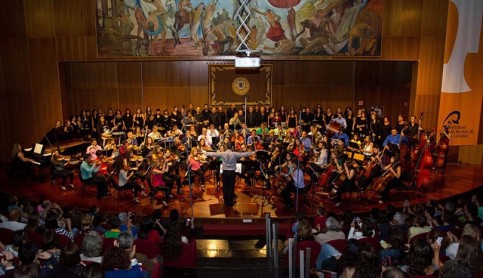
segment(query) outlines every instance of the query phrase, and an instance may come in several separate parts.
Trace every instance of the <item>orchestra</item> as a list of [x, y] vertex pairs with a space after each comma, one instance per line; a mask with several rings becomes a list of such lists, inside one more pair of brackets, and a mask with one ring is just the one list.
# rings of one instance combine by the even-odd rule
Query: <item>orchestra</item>
[[[392, 188], [414, 185], [421, 177], [418, 167], [444, 169], [449, 141], [448, 128], [443, 129], [440, 140], [436, 141], [433, 133], [424, 133], [415, 116], [410, 116], [407, 123], [400, 114], [396, 125], [392, 126], [388, 117], [380, 118], [375, 111], [358, 110], [353, 117], [350, 107], [333, 114], [330, 106], [325, 112], [320, 106], [312, 111], [310, 107], [303, 108], [298, 115], [293, 106], [287, 112], [261, 107], [248, 107], [250, 126], [243, 122], [245, 111], [236, 109], [233, 104], [225, 114], [222, 107], [210, 109], [206, 104], [203, 111], [190, 105], [190, 109], [174, 107], [172, 113], [158, 109], [153, 113], [150, 108], [144, 113], [139, 107], [133, 116], [127, 108], [123, 116], [119, 110], [108, 109], [106, 116], [95, 109], [96, 120], [88, 113], [82, 113], [80, 117], [72, 116], [60, 130], [68, 133], [77, 129], [92, 133], [91, 142], [84, 153], [88, 155], [83, 161], [77, 160], [82, 179], [98, 186], [98, 199], [107, 195], [109, 185], [119, 188], [128, 188], [136, 190], [135, 202], [139, 202], [136, 194], [149, 187], [152, 197], [160, 190], [166, 191], [163, 202], [167, 207], [172, 189], [176, 188], [177, 195], [183, 195], [183, 186], [194, 184], [194, 177], [199, 177], [200, 189], [205, 191], [205, 174], [210, 169], [215, 170], [215, 182], [219, 184], [220, 162], [216, 153], [225, 153], [228, 146], [232, 146], [235, 153], [252, 154], [239, 156], [242, 167], [241, 175], [247, 186], [253, 185], [253, 181], [261, 181], [266, 189], [274, 190], [289, 210], [293, 207], [291, 193], [299, 190], [303, 194], [308, 186], [307, 181], [318, 190], [325, 191], [334, 205], [340, 205], [343, 193], [350, 191], [375, 191], [382, 201], [386, 201]], [[51, 165], [62, 179], [61, 187], [65, 190], [67, 177], [72, 185], [72, 169], [65, 168], [70, 158], [61, 156], [58, 151], [52, 153]], [[31, 161], [23, 155], [21, 147], [15, 146], [12, 156], [18, 165]], [[434, 159], [428, 164], [427, 154]], [[117, 183], [112, 180], [113, 175], [117, 177]], [[409, 155], [403, 154], [405, 147]], [[227, 193], [230, 199], [234, 194]]]

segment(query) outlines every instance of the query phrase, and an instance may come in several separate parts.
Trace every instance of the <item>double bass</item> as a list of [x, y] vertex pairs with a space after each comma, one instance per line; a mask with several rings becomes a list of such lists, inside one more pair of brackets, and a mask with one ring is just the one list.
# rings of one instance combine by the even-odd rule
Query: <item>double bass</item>
[[444, 174], [447, 159], [447, 155], [449, 150], [449, 142], [451, 138], [449, 134], [449, 129], [451, 122], [449, 122], [448, 125], [443, 126], [443, 129], [440, 135], [440, 137], [436, 146], [436, 149], [433, 155], [434, 155], [434, 166], [436, 170], [436, 171], [441, 170]]
[[416, 188], [421, 190], [425, 190], [429, 187], [430, 179], [430, 172], [433, 165], [433, 159], [431, 151], [431, 139], [434, 133], [425, 135], [425, 138], [420, 141], [420, 147], [421, 151], [417, 162], [415, 166], [414, 172], [415, 184]]

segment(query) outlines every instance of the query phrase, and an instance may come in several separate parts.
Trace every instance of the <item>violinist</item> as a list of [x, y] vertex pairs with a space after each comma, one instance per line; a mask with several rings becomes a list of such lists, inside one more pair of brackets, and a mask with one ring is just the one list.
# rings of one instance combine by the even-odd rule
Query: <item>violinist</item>
[[270, 130], [267, 128], [266, 123], [261, 123], [259, 127], [257, 128], [256, 129], [256, 135], [260, 137], [260, 138], [264, 138], [268, 134]]
[[179, 162], [179, 158], [176, 154], [171, 152], [170, 150], [166, 150], [163, 157], [163, 163], [165, 164], [164, 168], [163, 179], [167, 184], [171, 191], [175, 182], [176, 182], [177, 188], [177, 192], [178, 196], [183, 194], [182, 189], [182, 184], [180, 176], [175, 172], [179, 170], [178, 166]]
[[373, 147], [374, 145], [371, 139], [373, 138], [369, 135], [364, 138], [364, 141], [362, 145], [362, 151], [365, 157], [365, 158], [369, 159], [370, 157], [373, 153]]
[[186, 162], [188, 166], [188, 178], [192, 181], [195, 176], [199, 176], [200, 178], [201, 188], [204, 192], [205, 188], [205, 178], [204, 176], [207, 169], [204, 164], [206, 164], [206, 157], [202, 156], [201, 153], [199, 153], [197, 148], [192, 148], [189, 156]]
[[240, 150], [241, 149], [241, 145], [245, 143], [245, 141], [244, 137], [240, 134], [238, 130], [234, 130], [234, 133], [231, 139], [231, 143], [233, 144], [236, 151]]
[[206, 142], [204, 138], [203, 138], [199, 140], [198, 147], [200, 154], [201, 152], [202, 151], [210, 151], [212, 150], [211, 146], [209, 146]]
[[140, 147], [141, 149], [142, 156], [145, 157], [152, 151], [155, 145], [153, 140], [152, 137], [146, 137], [146, 141], [143, 142]]
[[111, 174], [109, 170], [111, 164], [112, 166], [114, 158], [109, 158], [105, 157], [103, 152], [101, 151], [97, 151], [96, 154], [97, 158], [95, 159], [95, 163], [99, 165], [99, 169], [97, 173], [97, 175], [104, 177], [106, 181], [110, 181], [111, 179]]
[[390, 160], [389, 164], [384, 167], [383, 170], [388, 173], [392, 177], [388, 182], [385, 188], [379, 193], [379, 197], [380, 199], [379, 203], [382, 203], [388, 200], [390, 190], [394, 188], [399, 188], [402, 184], [400, 179], [401, 177], [401, 167], [399, 163], [398, 164], [397, 156], [393, 154], [390, 158]]
[[106, 180], [102, 177], [96, 175], [100, 168], [101, 167], [93, 162], [92, 156], [86, 155], [80, 167], [80, 176], [85, 183], [91, 184], [95, 184], [97, 188], [97, 198], [100, 199], [107, 197], [111, 193], [108, 193], [108, 188]]
[[281, 192], [281, 195], [283, 199], [286, 209], [293, 209], [293, 206], [291, 198], [291, 193], [296, 193], [297, 191], [301, 194], [305, 193], [305, 186], [306, 188], [304, 177], [304, 168], [303, 164], [298, 163], [292, 159], [287, 160], [287, 166], [289, 169], [289, 173], [283, 174], [285, 177], [289, 177], [289, 182]]
[[134, 138], [141, 138], [141, 140], [144, 136], [144, 131], [140, 129], [142, 128], [138, 126], [136, 126], [133, 133]]
[[125, 166], [124, 166], [117, 169], [116, 168], [116, 172], [118, 172], [118, 182], [116, 186], [114, 187], [118, 190], [131, 190], [135, 193], [134, 194], [135, 197], [133, 201], [136, 203], [139, 203], [138, 196], [138, 192], [142, 191], [142, 187], [138, 184], [138, 180], [136, 180], [134, 171], [129, 171], [129, 167]]
[[335, 203], [335, 206], [338, 207], [341, 205], [341, 197], [344, 192], [349, 192], [353, 190], [356, 186], [356, 176], [357, 170], [359, 166], [356, 160], [348, 159], [350, 160], [345, 161], [342, 165], [338, 163], [336, 165], [339, 176], [334, 182], [333, 195], [331, 198]]
[[210, 123], [208, 130], [207, 128], [207, 132], [206, 136], [211, 139], [211, 144], [207, 144], [212, 148], [215, 148], [218, 144], [220, 141], [220, 135], [219, 131], [215, 128], [215, 124], [214, 123]]
[[86, 154], [90, 155], [93, 159], [93, 160], [97, 159], [96, 151], [102, 151], [102, 147], [98, 145], [97, 140], [98, 139], [92, 138], [91, 140], [91, 144], [88, 148], [87, 146]]
[[196, 139], [195, 136], [194, 138], [190, 132], [186, 132], [186, 136], [182, 139], [182, 142], [190, 152], [191, 148], [198, 147], [199, 143]]
[[65, 164], [69, 161], [69, 158], [64, 157], [60, 155], [58, 151], [53, 151], [52, 154], [50, 161], [53, 168], [54, 169], [52, 169], [55, 175], [61, 177], [62, 179], [61, 189], [65, 191], [67, 190], [66, 185], [67, 178], [69, 178], [69, 187], [73, 189], [74, 188], [73, 181], [74, 176], [73, 171], [65, 168]]
[[161, 140], [162, 136], [160, 132], [159, 133], [159, 129], [158, 126], [153, 126], [153, 129], [152, 130], [147, 136], [153, 140], [151, 141], [156, 141]]

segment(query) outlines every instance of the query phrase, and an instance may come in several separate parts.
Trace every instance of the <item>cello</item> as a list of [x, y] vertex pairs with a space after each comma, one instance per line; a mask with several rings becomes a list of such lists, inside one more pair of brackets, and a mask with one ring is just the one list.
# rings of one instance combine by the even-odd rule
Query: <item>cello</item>
[[[389, 182], [394, 176], [393, 172], [388, 169], [379, 177], [375, 179], [371, 185], [371, 187], [372, 191], [377, 192], [381, 192], [385, 189]], [[391, 165], [392, 166], [390, 167], [394, 169], [400, 162], [400, 160]]]

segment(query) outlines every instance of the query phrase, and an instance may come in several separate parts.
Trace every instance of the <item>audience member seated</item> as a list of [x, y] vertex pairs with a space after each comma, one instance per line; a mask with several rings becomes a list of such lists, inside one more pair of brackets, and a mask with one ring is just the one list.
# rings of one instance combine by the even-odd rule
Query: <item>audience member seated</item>
[[159, 255], [151, 259], [148, 258], [145, 254], [141, 254], [136, 248], [133, 237], [127, 232], [123, 232], [119, 234], [118, 239], [114, 241], [114, 245], [124, 250], [130, 256], [131, 260], [131, 265], [138, 263], [143, 267], [141, 268], [147, 271], [147, 272], [151, 273], [153, 272], [155, 263], [156, 263], [162, 260], [162, 257]]
[[105, 278], [130, 278], [134, 277], [143, 278], [145, 277], [140, 265], [136, 261], [132, 260], [135, 254], [135, 250], [129, 254], [122, 248], [116, 246], [112, 246], [104, 255], [102, 262], [102, 266], [104, 273]]
[[14, 231], [19, 230], [23, 230], [27, 224], [19, 222], [22, 213], [20, 209], [18, 208], [12, 208], [8, 213], [8, 219], [2, 216], [0, 216], [1, 221], [0, 224], [0, 228], [3, 228], [8, 229]]
[[416, 276], [433, 275], [439, 268], [439, 246], [436, 242], [432, 245], [428, 243], [425, 239], [417, 239], [410, 247], [406, 262], [401, 268], [405, 273], [411, 276]]
[[120, 213], [119, 214], [120, 226], [119, 228], [121, 232], [127, 232], [132, 235], [134, 239], [137, 239], [138, 235], [138, 227], [132, 224], [132, 216], [133, 216], [131, 212], [125, 213], [127, 212], [122, 212]]
[[312, 231], [314, 234], [315, 241], [316, 241], [321, 245], [323, 245], [329, 241], [339, 239], [345, 239], [345, 234], [341, 231], [339, 229], [339, 222], [333, 217], [329, 217], [325, 222], [324, 226], [326, 227], [326, 230], [318, 231], [314, 229]]
[[84, 262], [93, 262], [100, 263], [102, 262], [103, 240], [99, 233], [94, 231], [90, 231], [84, 238], [82, 243], [82, 247], [81, 260]]
[[78, 245], [74, 243], [71, 243], [64, 247], [62, 251], [61, 251], [59, 263], [54, 268], [54, 277], [81, 277], [84, 267], [83, 263], [81, 265], [80, 249]]
[[324, 244], [321, 249], [321, 254], [318, 258], [316, 264], [317, 269], [323, 271], [328, 271], [337, 273], [339, 277], [345, 267], [354, 267], [358, 259], [360, 250], [360, 243], [355, 239], [350, 239], [347, 243], [346, 251], [342, 254], [334, 248], [328, 243]]
[[119, 228], [120, 226], [120, 220], [118, 216], [116, 215], [115, 215], [110, 218], [109, 223], [111, 229], [105, 232], [104, 233], [104, 238], [117, 238], [120, 233], [121, 232]]
[[55, 230], [55, 233], [70, 238], [72, 241], [74, 238], [74, 236], [71, 230], [71, 221], [70, 216], [66, 214], [62, 215], [59, 215], [55, 210], [51, 210], [47, 213], [45, 221], [45, 228], [48, 229]]

